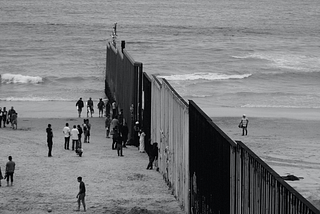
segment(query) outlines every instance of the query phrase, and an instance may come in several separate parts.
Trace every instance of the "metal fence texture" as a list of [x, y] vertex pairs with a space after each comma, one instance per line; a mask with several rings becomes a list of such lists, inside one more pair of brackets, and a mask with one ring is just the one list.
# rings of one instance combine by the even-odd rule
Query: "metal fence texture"
[[107, 48], [106, 85], [106, 94], [110, 100], [115, 100], [124, 111], [124, 115], [129, 124], [129, 132], [133, 133], [133, 125], [135, 121], [140, 121], [147, 135], [146, 144], [146, 150], [151, 143], [157, 142], [159, 146], [159, 170], [186, 213], [199, 214], [320, 214], [314, 206], [289, 185], [272, 169], [240, 141], [233, 141], [190, 99], [188, 104], [171, 86], [165, 79], [159, 79], [154, 75], [150, 78], [147, 74], [142, 72], [142, 63], [135, 62], [125, 50], [119, 51], [108, 43]]

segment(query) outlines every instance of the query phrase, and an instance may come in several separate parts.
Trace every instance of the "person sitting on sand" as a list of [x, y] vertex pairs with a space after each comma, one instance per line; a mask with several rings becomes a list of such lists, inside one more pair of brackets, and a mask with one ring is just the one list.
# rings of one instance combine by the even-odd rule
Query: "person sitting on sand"
[[249, 121], [244, 113], [243, 116], [239, 124], [239, 128], [242, 128], [242, 136], [247, 135], [247, 129]]

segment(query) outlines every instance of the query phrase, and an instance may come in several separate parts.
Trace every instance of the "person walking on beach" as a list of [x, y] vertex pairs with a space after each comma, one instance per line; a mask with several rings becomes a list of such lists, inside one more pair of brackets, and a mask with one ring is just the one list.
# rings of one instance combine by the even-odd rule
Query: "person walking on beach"
[[80, 184], [79, 185], [79, 191], [76, 197], [78, 199], [77, 201], [78, 205], [78, 209], [75, 211], [80, 211], [80, 207], [81, 203], [82, 203], [84, 210], [85, 211], [86, 211], [85, 196], [86, 191], [85, 184], [82, 180], [82, 177], [79, 176], [77, 179], [77, 180]]
[[81, 117], [82, 109], [84, 106], [84, 101], [83, 103], [82, 98], [81, 98], [77, 101], [76, 106], [78, 110], [78, 114], [79, 118]]
[[75, 144], [76, 145], [78, 144], [79, 132], [76, 126], [77, 125], [73, 125], [73, 127], [71, 131], [72, 145], [72, 150], [73, 152], [75, 148]]
[[87, 117], [89, 117], [89, 111], [90, 113], [92, 118], [92, 114], [94, 113], [94, 106], [91, 96], [87, 102]]
[[13, 176], [15, 169], [15, 163], [16, 162], [12, 161], [12, 156], [9, 156], [8, 159], [9, 160], [6, 164], [6, 172], [7, 186], [9, 186], [9, 179], [11, 182], [11, 187], [13, 184]]
[[99, 112], [99, 117], [103, 117], [103, 110], [105, 106], [105, 104], [102, 99], [101, 97], [97, 105]]
[[81, 140], [83, 132], [83, 131], [80, 125], [77, 125], [78, 133], [79, 131], [78, 138], [78, 143], [81, 144], [82, 140]]
[[7, 118], [7, 114], [6, 107], [3, 107], [2, 115], [3, 127], [6, 127]]
[[113, 138], [112, 146], [112, 150], [115, 150], [117, 147], [117, 142], [120, 141], [120, 133], [118, 127], [119, 126], [117, 126], [113, 128], [112, 133], [112, 140]]
[[241, 128], [242, 128], [242, 136], [247, 135], [247, 129], [249, 121], [245, 114], [243, 114], [243, 116], [240, 122], [238, 127]]
[[48, 126], [46, 130], [47, 136], [48, 153], [48, 157], [52, 157], [52, 153], [53, 139], [53, 134], [51, 126], [51, 124], [48, 124]]
[[67, 122], [64, 128], [63, 127], [63, 132], [65, 139], [64, 149], [69, 150], [70, 134], [70, 130], [69, 125]]

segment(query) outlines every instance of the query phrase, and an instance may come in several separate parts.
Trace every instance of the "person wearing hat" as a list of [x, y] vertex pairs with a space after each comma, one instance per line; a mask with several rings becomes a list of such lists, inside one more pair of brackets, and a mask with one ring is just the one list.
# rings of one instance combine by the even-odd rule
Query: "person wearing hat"
[[240, 128], [242, 128], [242, 136], [247, 135], [247, 129], [249, 121], [245, 114], [243, 114], [242, 118], [238, 126]]

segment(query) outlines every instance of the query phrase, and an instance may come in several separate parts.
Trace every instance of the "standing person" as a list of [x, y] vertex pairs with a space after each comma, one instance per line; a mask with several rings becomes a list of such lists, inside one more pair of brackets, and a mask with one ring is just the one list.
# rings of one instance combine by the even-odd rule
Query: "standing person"
[[76, 126], [77, 125], [73, 125], [73, 127], [71, 131], [72, 144], [72, 148], [73, 152], [76, 144], [77, 145], [78, 144], [79, 132]]
[[247, 129], [249, 121], [245, 114], [243, 114], [243, 116], [238, 126], [240, 128], [242, 128], [242, 136], [247, 135]]
[[8, 112], [8, 119], [6, 120], [9, 120], [10, 123], [12, 120], [13, 113], [14, 114], [16, 114], [16, 110], [15, 112], [13, 105], [10, 110]]
[[9, 178], [11, 182], [11, 187], [13, 184], [13, 176], [15, 169], [15, 163], [16, 162], [12, 161], [12, 156], [9, 156], [8, 159], [9, 160], [6, 164], [6, 174], [7, 182], [7, 186], [9, 186]]
[[105, 101], [105, 105], [106, 111], [105, 109], [105, 114], [106, 118], [108, 115], [110, 118], [110, 103], [108, 99]]
[[83, 103], [82, 98], [81, 98], [77, 101], [76, 106], [78, 110], [79, 119], [81, 116], [82, 109], [84, 106], [84, 101]]
[[2, 115], [3, 127], [6, 127], [7, 118], [7, 114], [6, 107], [3, 107]]
[[153, 169], [153, 162], [158, 159], [158, 147], [156, 142], [154, 143], [153, 143], [151, 151], [148, 153], [149, 159], [149, 163], [147, 167], [147, 169]]
[[118, 129], [119, 123], [119, 122], [117, 118], [118, 117], [116, 117], [112, 119], [110, 125], [110, 130], [111, 130], [110, 134], [113, 135], [114, 131], [114, 128], [117, 127]]
[[105, 124], [106, 134], [106, 138], [109, 138], [110, 130], [110, 124], [111, 122], [110, 115], [107, 115], [106, 119], [105, 120]]
[[126, 122], [124, 122], [123, 126], [121, 127], [122, 143], [124, 144], [122, 144], [125, 149], [126, 147], [126, 142], [127, 144], [129, 130]]
[[97, 105], [99, 112], [99, 117], [103, 117], [103, 110], [105, 106], [105, 104], [102, 100], [102, 99], [101, 97]]
[[2, 126], [2, 108], [0, 106], [0, 129]]
[[139, 135], [140, 139], [139, 137], [139, 151], [140, 153], [144, 153], [145, 151], [145, 134], [143, 130], [144, 129], [141, 129]]
[[0, 188], [1, 186], [1, 180], [4, 178], [2, 174], [1, 167], [0, 168]]
[[122, 137], [120, 131], [118, 131], [119, 135], [116, 141], [116, 145], [117, 151], [118, 156], [123, 156], [123, 152], [122, 141]]
[[118, 110], [116, 102], [113, 102], [112, 105], [112, 118], [114, 118], [118, 116]]
[[86, 120], [87, 130], [87, 143], [90, 143], [91, 127], [91, 123], [90, 125], [89, 119]]
[[70, 134], [70, 130], [69, 125], [67, 122], [64, 128], [63, 127], [63, 132], [65, 139], [64, 149], [69, 150]]
[[51, 124], [48, 124], [48, 126], [46, 130], [47, 136], [48, 153], [48, 157], [52, 157], [52, 153], [53, 139], [53, 134], [51, 126]]
[[78, 208], [77, 211], [80, 211], [80, 207], [81, 201], [84, 209], [84, 211], [86, 211], [85, 196], [86, 191], [85, 184], [82, 180], [82, 177], [78, 177], [77, 180], [80, 184], [79, 185], [79, 191], [76, 197], [78, 200], [77, 199], [78, 204]]
[[135, 146], [139, 147], [139, 136], [140, 126], [138, 121], [137, 120], [133, 128], [134, 133], [133, 137], [134, 145]]
[[120, 133], [118, 127], [119, 126], [117, 126], [113, 128], [113, 132], [112, 139], [113, 139], [112, 146], [112, 150], [115, 150], [117, 147], [117, 142], [120, 141]]
[[81, 140], [83, 132], [83, 131], [80, 125], [77, 125], [78, 133], [79, 131], [78, 138], [78, 142], [80, 145], [82, 141]]
[[86, 122], [87, 119], [84, 119], [83, 128], [84, 139], [84, 143], [87, 143], [87, 140], [88, 136], [87, 138], [88, 132], [88, 128]]
[[92, 114], [94, 113], [94, 108], [93, 108], [94, 106], [91, 96], [87, 102], [87, 117], [89, 117], [89, 111], [91, 115], [92, 118]]

